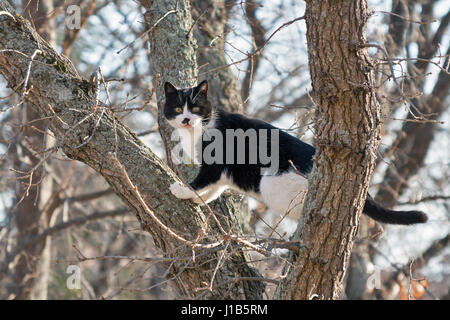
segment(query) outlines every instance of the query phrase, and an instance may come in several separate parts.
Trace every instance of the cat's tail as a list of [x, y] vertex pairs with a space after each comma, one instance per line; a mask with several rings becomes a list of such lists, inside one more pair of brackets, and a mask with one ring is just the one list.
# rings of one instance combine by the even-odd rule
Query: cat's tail
[[428, 219], [427, 215], [420, 211], [396, 211], [388, 209], [383, 207], [377, 202], [367, 193], [367, 196], [363, 211], [364, 214], [375, 220], [383, 223], [392, 224], [411, 225], [409, 224], [425, 223]]

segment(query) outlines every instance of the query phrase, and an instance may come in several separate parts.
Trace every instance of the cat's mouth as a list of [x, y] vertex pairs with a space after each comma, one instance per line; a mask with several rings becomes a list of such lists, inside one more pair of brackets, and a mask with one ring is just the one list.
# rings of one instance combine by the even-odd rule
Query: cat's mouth
[[190, 124], [187, 124], [183, 125], [183, 128], [188, 128], [186, 129], [192, 128], [192, 125]]

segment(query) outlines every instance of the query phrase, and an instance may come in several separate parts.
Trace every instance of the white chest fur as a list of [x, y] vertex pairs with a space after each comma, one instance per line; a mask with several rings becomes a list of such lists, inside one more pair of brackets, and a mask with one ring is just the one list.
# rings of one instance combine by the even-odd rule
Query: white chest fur
[[[175, 135], [175, 140], [179, 141], [179, 145], [174, 149], [175, 156], [179, 159], [181, 163], [189, 163], [200, 164], [201, 162], [200, 154], [201, 150], [201, 143], [202, 130], [200, 126], [200, 129], [194, 128], [187, 129], [181, 128], [174, 131]], [[182, 152], [180, 155], [180, 150]]]

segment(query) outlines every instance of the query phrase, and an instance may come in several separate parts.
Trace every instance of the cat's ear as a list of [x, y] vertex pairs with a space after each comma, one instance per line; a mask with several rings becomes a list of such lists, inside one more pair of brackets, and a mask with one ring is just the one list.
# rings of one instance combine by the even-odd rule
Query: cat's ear
[[197, 87], [198, 93], [196, 94], [202, 94], [206, 97], [207, 97], [208, 89], [208, 84], [207, 80], [205, 80], [201, 82]]
[[207, 99], [208, 88], [208, 84], [207, 80], [204, 80], [196, 87], [194, 92], [195, 94], [193, 101], [196, 101], [197, 99], [197, 98], [201, 97], [205, 99]]
[[165, 82], [164, 86], [165, 92], [166, 97], [168, 95], [169, 95], [173, 94], [177, 92], [177, 89], [169, 82]]

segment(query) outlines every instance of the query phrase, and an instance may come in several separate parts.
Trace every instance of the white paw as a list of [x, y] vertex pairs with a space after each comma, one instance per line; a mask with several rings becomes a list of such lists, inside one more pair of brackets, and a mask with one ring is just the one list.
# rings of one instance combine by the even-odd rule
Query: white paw
[[195, 193], [189, 188], [185, 186], [178, 182], [176, 182], [170, 185], [170, 190], [173, 195], [180, 199], [190, 199], [196, 197]]

